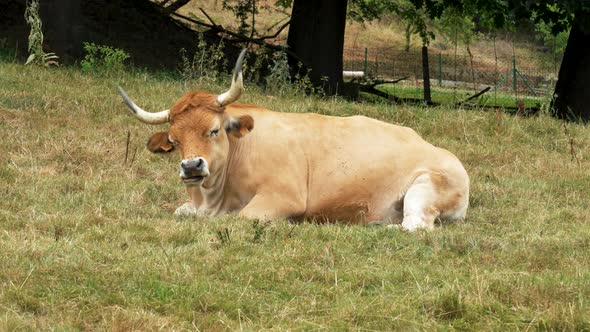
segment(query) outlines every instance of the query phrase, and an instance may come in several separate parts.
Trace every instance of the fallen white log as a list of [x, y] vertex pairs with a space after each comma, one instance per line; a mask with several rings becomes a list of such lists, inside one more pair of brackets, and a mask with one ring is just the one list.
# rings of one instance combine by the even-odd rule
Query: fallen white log
[[343, 71], [343, 78], [364, 78], [365, 76], [365, 75], [364, 71], [345, 71], [347, 70]]

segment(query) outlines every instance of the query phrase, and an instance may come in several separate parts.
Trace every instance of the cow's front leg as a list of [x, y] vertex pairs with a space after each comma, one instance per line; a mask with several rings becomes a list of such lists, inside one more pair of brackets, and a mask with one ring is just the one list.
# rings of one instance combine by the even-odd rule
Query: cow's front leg
[[202, 201], [202, 195], [198, 187], [191, 186], [186, 188], [188, 194], [190, 198], [188, 202], [185, 203], [176, 209], [174, 213], [175, 216], [184, 217], [188, 217], [200, 215], [205, 214], [201, 211], [199, 211], [199, 207]]
[[198, 210], [196, 206], [190, 201], [185, 203], [179, 207], [175, 210], [174, 215], [180, 217], [187, 217], [194, 216], [198, 215]]
[[305, 204], [295, 199], [296, 200], [289, 199], [285, 196], [274, 194], [258, 194], [239, 212], [239, 216], [251, 219], [271, 220], [283, 218], [297, 217], [303, 215], [305, 211]]

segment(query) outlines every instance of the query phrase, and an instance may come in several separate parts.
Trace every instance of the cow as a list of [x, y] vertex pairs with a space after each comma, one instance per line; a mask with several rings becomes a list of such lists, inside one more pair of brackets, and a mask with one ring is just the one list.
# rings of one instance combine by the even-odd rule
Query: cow
[[180, 177], [190, 197], [189, 201], [177, 209], [175, 214], [210, 216], [233, 213], [248, 219], [271, 220], [283, 218], [294, 220], [310, 219], [321, 221], [368, 224], [385, 224], [411, 231], [418, 229], [433, 229], [436, 220], [459, 220], [465, 218], [469, 197], [469, 177], [461, 162], [449, 151], [434, 146], [424, 140], [412, 129], [361, 116], [339, 117], [308, 113], [304, 114], [275, 112], [256, 105], [234, 104], [243, 92], [242, 65], [245, 49], [237, 60], [229, 90], [219, 95], [201, 91], [188, 92], [168, 110], [157, 112], [148, 112], [136, 105], [119, 86], [119, 91], [125, 103], [136, 117], [144, 123], [157, 124], [170, 123], [169, 130], [152, 134], [147, 144], [149, 151], [156, 153], [169, 153], [178, 149], [182, 157], [179, 167]]

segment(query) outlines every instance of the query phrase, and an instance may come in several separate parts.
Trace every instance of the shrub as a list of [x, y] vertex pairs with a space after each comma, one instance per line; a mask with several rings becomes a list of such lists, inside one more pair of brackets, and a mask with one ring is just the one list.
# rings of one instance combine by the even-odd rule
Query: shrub
[[294, 77], [291, 77], [290, 68], [288, 62], [287, 54], [283, 51], [275, 52], [272, 60], [272, 64], [269, 65], [269, 70], [270, 72], [266, 78], [266, 91], [272, 94], [280, 95], [282, 96], [287, 94], [300, 95], [309, 94], [307, 93], [323, 95], [324, 91], [319, 87], [315, 87], [309, 77], [309, 70], [305, 71], [302, 64], [299, 63], [297, 72], [295, 73]]
[[28, 0], [24, 16], [26, 21], [30, 27], [30, 32], [28, 40], [28, 46], [29, 56], [25, 64], [34, 64], [47, 66], [54, 65], [58, 65], [58, 56], [53, 53], [45, 53], [43, 50], [43, 40], [44, 38], [42, 30], [42, 22], [38, 11], [39, 7], [38, 0]]
[[266, 78], [266, 91], [270, 93], [282, 96], [289, 92], [293, 89], [293, 84], [292, 86], [287, 56], [285, 52], [275, 52], [272, 64], [269, 66], [270, 74]]
[[224, 50], [224, 45], [223, 40], [216, 45], [208, 45], [204, 38], [203, 34], [198, 34], [197, 51], [190, 59], [185, 48], [180, 50], [181, 62], [179, 71], [184, 80], [189, 80], [196, 79], [200, 81], [216, 81], [220, 75], [220, 69], [225, 67], [226, 62], [223, 50]]
[[85, 42], [83, 45], [85, 56], [82, 62], [81, 61], [82, 70], [87, 72], [94, 71], [94, 72], [101, 71], [109, 72], [122, 70], [125, 66], [124, 61], [131, 57], [129, 54], [123, 50], [109, 46], [103, 45], [98, 45], [93, 43]]

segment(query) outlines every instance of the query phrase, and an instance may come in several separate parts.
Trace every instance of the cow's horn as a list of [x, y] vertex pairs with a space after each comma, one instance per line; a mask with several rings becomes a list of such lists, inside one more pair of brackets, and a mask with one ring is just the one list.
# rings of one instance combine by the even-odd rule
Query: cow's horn
[[124, 90], [118, 85], [118, 90], [126, 104], [130, 109], [137, 117], [141, 121], [145, 123], [152, 124], [161, 124], [169, 121], [169, 110], [162, 111], [153, 113], [145, 111], [134, 103], [128, 96]]
[[224, 106], [230, 104], [238, 99], [244, 90], [243, 81], [242, 69], [242, 65], [247, 49], [248, 48], [244, 48], [241, 52], [236, 63], [233, 74], [231, 86], [229, 90], [225, 93], [221, 94], [217, 97], [217, 102], [220, 106]]

